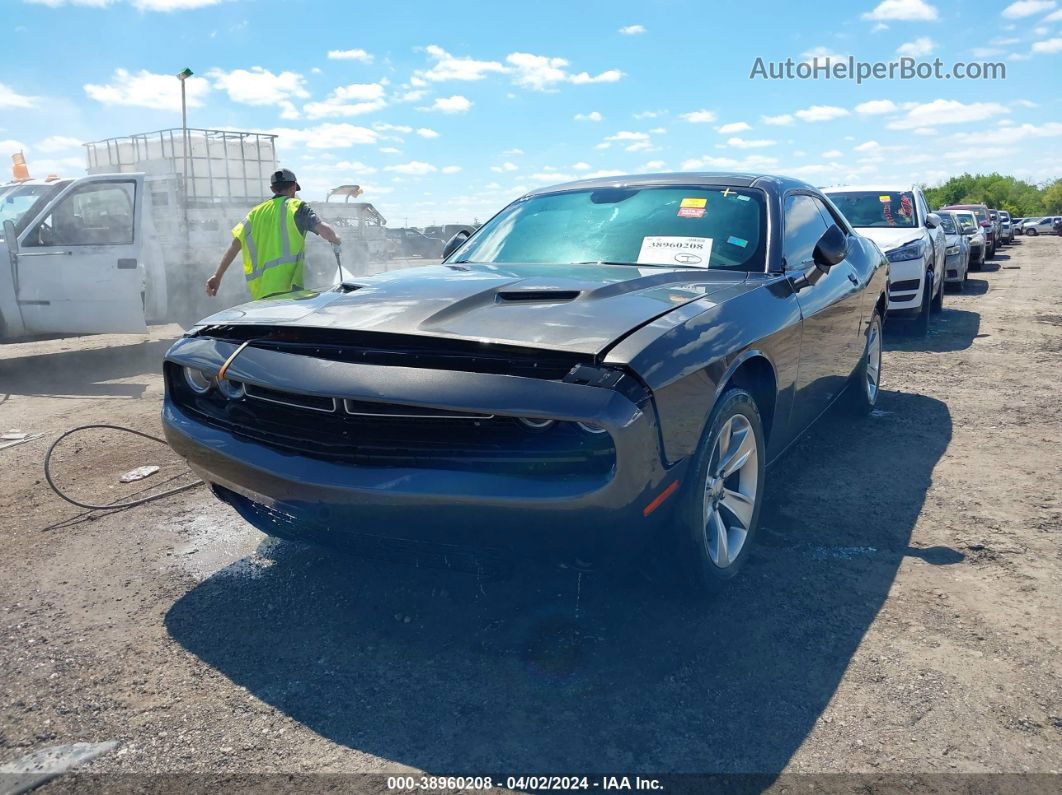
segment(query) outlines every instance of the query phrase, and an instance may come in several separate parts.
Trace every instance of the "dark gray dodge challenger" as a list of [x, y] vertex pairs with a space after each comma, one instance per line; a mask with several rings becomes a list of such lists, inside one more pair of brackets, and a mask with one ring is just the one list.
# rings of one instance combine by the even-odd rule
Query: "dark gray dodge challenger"
[[856, 233], [832, 203], [808, 184], [776, 176], [695, 173], [606, 178], [543, 188], [512, 202], [469, 238], [463, 232], [450, 241], [441, 264], [357, 278], [321, 292], [301, 291], [267, 298], [216, 314], [191, 329], [166, 355], [164, 425], [170, 444], [223, 500], [264, 533], [387, 557], [407, 557], [469, 568], [528, 554], [585, 567], [655, 556], [696, 589], [711, 590], [738, 572], [755, 538], [767, 467], [836, 400], [866, 414], [877, 401], [888, 264], [876, 245]]

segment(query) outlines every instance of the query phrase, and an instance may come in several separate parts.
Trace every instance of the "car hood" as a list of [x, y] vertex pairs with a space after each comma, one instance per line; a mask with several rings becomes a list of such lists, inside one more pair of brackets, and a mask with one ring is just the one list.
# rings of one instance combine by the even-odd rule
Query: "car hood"
[[857, 227], [857, 231], [862, 235], [871, 239], [885, 252], [903, 245], [923, 238], [925, 234], [924, 229], [917, 227], [893, 228], [863, 227]]
[[637, 328], [691, 301], [705, 300], [705, 308], [754, 287], [743, 272], [600, 265], [528, 265], [454, 264], [405, 269], [348, 280], [352, 291], [298, 292], [244, 304], [206, 318], [199, 326], [227, 324], [274, 325], [315, 328], [328, 328], [461, 339], [597, 354]]

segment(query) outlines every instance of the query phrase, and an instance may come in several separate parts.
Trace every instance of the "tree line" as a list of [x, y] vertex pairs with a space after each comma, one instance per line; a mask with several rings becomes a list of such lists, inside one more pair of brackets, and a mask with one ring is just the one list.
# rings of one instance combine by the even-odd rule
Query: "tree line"
[[937, 208], [954, 204], [986, 204], [989, 208], [1006, 210], [1014, 217], [1031, 217], [1047, 215], [1062, 214], [1062, 179], [1055, 179], [1041, 187], [1017, 178], [994, 173], [985, 175], [964, 173], [948, 180], [938, 187], [924, 187], [925, 194], [932, 207]]

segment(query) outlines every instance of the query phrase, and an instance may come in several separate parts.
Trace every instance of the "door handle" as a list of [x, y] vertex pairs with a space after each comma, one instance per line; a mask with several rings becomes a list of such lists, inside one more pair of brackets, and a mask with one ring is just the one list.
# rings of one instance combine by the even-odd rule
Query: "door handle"
[[858, 285], [859, 282], [857, 277], [852, 273], [848, 272], [847, 277], [854, 285]]
[[20, 250], [17, 255], [20, 257], [33, 257], [59, 255], [71, 255], [74, 253], [71, 250], [59, 251], [29, 252]]

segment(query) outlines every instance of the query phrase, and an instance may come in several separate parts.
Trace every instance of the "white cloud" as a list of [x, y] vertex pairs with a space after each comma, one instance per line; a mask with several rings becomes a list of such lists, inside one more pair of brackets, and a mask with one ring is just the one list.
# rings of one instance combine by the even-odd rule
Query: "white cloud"
[[0, 108], [32, 108], [36, 105], [37, 98], [19, 94], [15, 90], [0, 82]]
[[438, 171], [437, 167], [429, 163], [414, 160], [406, 163], [387, 166], [383, 170], [394, 172], [405, 175], [418, 176], [426, 175]]
[[453, 165], [447, 165], [440, 169], [443, 174], [452, 174], [460, 172], [463, 168], [461, 166]]
[[524, 150], [517, 148], [512, 148], [502, 152], [503, 155], [515, 156], [524, 154]]
[[551, 171], [546, 171], [529, 175], [528, 178], [533, 181], [543, 183], [556, 183], [574, 180], [576, 176], [568, 174]]
[[853, 150], [859, 152], [867, 152], [879, 149], [881, 146], [877, 141], [869, 140], [854, 147]]
[[67, 136], [56, 135], [48, 137], [37, 143], [34, 150], [47, 153], [51, 153], [80, 148], [82, 143], [80, 139]]
[[993, 130], [968, 133], [956, 133], [952, 137], [956, 142], [963, 143], [978, 144], [982, 143], [1006, 146], [1012, 146], [1025, 140], [1062, 136], [1062, 122], [1048, 122], [1041, 125], [1025, 124], [1013, 126], [1001, 127]]
[[906, 115], [888, 123], [887, 128], [896, 130], [916, 128], [926, 126], [972, 122], [983, 120], [995, 115], [1010, 113], [1009, 109], [999, 103], [991, 102], [978, 102], [966, 104], [955, 100], [938, 99], [931, 102], [915, 105], [908, 110]]
[[[413, 132], [413, 128], [406, 125], [398, 125], [382, 122], [373, 122], [373, 129], [379, 132], [395, 132], [405, 134]], [[394, 137], [388, 140], [403, 140], [400, 138]]]
[[608, 83], [619, 81], [624, 76], [623, 72], [617, 69], [610, 69], [593, 76], [586, 72], [571, 75], [568, 79], [570, 83], [577, 84]]
[[20, 141], [11, 139], [2, 139], [0, 142], [0, 157], [8, 158], [13, 154], [20, 152], [25, 152], [28, 148], [25, 144]]
[[772, 167], [778, 163], [778, 159], [773, 157], [758, 155], [751, 155], [739, 160], [734, 158], [705, 156], [704, 157], [685, 160], [681, 165], [681, 170], [694, 170], [706, 168], [734, 170], [739, 171], [755, 171]]
[[[130, 5], [140, 11], [170, 12], [195, 9], [211, 6], [225, 1], [223, 0], [124, 0]], [[66, 6], [77, 6], [99, 8], [103, 9], [113, 5], [117, 5], [120, 0], [25, 0], [30, 3], [56, 8]]]
[[592, 169], [592, 167], [589, 163], [583, 162], [577, 162], [570, 167], [576, 171], [587, 171]]
[[1030, 100], [1026, 99], [1014, 99], [1011, 104], [1025, 108], [1034, 108], [1038, 107], [1038, 104]]
[[871, 100], [859, 104], [855, 106], [854, 110], [861, 115], [873, 115], [894, 112], [898, 110], [898, 106], [892, 100]]
[[345, 123], [326, 123], [301, 129], [289, 128], [278, 128], [267, 131], [278, 135], [277, 144], [278, 148], [338, 149], [359, 145], [369, 145], [377, 143], [379, 137], [377, 132], [368, 128]]
[[912, 57], [920, 57], [928, 55], [932, 53], [936, 47], [936, 43], [928, 36], [923, 36], [909, 42], [902, 44], [897, 48], [896, 52], [900, 55]]
[[638, 35], [646, 33], [647, 29], [641, 24], [634, 24], [621, 27], [618, 31], [619, 33], [625, 35]]
[[604, 116], [598, 111], [594, 111], [585, 114], [583, 113], [578, 113], [574, 116], [574, 120], [579, 121], [599, 122], [604, 120]]
[[929, 127], [920, 127], [912, 129], [912, 133], [923, 136], [933, 136], [938, 134], [937, 128]]
[[562, 58], [545, 56], [516, 52], [507, 56], [506, 60], [515, 70], [514, 83], [533, 90], [544, 91], [558, 83], [563, 82], [567, 79], [567, 74], [564, 68], [568, 65], [568, 61]]
[[423, 138], [429, 139], [433, 139], [439, 137], [439, 133], [431, 128], [418, 128], [416, 131], [417, 135]]
[[[112, 76], [110, 84], [85, 84], [83, 88], [87, 96], [103, 104], [138, 107], [168, 111], [179, 111], [181, 107], [181, 95], [179, 82], [174, 75], [158, 74], [142, 70], [134, 74], [119, 67]], [[188, 107], [201, 107], [202, 99], [210, 90], [210, 84], [206, 79], [194, 76], [185, 80]]]
[[642, 112], [634, 113], [633, 117], [638, 120], [647, 119], [652, 119], [664, 115], [667, 111], [644, 111]]
[[751, 126], [745, 122], [735, 122], [722, 125], [716, 128], [717, 132], [724, 134], [736, 133], [746, 131], [752, 128]]
[[802, 110], [796, 111], [794, 115], [803, 121], [808, 122], [816, 122], [827, 121], [849, 115], [849, 110], [835, 106], [821, 105], [816, 105]]
[[780, 126], [786, 126], [793, 123], [793, 116], [790, 114], [779, 114], [781, 115], [769, 116], [761, 116], [761, 120], [767, 125]]
[[999, 56], [1005, 54], [1006, 51], [1000, 48], [994, 47], [976, 47], [971, 49], [971, 54], [978, 58], [986, 58]]
[[732, 137], [727, 140], [726, 144], [731, 147], [740, 149], [761, 148], [774, 145], [778, 142], [766, 139], [754, 140], [749, 140], [736, 137]]
[[1050, 39], [1036, 42], [1032, 44], [1031, 52], [1038, 54], [1053, 54], [1062, 52], [1062, 36]]
[[374, 56], [363, 49], [357, 49], [339, 50], [330, 50], [327, 54], [328, 59], [333, 60], [352, 60], [367, 64], [371, 64], [374, 60]]
[[801, 55], [805, 63], [814, 63], [816, 59], [823, 61], [829, 60], [832, 61], [840, 61], [847, 60], [848, 55], [837, 53], [823, 46], [818, 46], [802, 53]]
[[290, 114], [294, 109], [292, 105], [283, 106], [296, 98], [307, 98], [309, 94], [305, 87], [303, 75], [293, 72], [287, 71], [276, 74], [262, 67], [255, 66], [250, 69], [237, 69], [227, 72], [220, 69], [212, 69], [207, 75], [213, 79], [213, 86], [225, 92], [233, 102], [254, 106], [281, 105]]
[[356, 83], [335, 88], [324, 101], [307, 103], [303, 108], [308, 118], [314, 119], [325, 117], [349, 117], [377, 111], [385, 107], [387, 103], [384, 99], [385, 89], [381, 83]]
[[652, 160], [641, 165], [638, 170], [644, 172], [662, 171], [666, 166], [665, 161], [659, 160]]
[[1062, 22], [1062, 9], [1058, 9], [1047, 16], [1041, 21], [1044, 23], [1058, 22]]
[[703, 109], [696, 111], [680, 114], [680, 118], [687, 122], [696, 123], [709, 123], [715, 121], [717, 116], [714, 112]]
[[620, 131], [612, 135], [606, 137], [601, 143], [596, 146], [597, 149], [607, 149], [611, 147], [613, 143], [622, 145], [625, 144], [624, 149], [629, 152], [648, 151], [652, 151], [654, 148], [649, 134], [644, 132], [636, 131]]
[[400, 149], [393, 147], [383, 147], [378, 150], [384, 154], [397, 154], [402, 153]]
[[835, 159], [843, 156], [843, 153], [839, 150], [833, 149], [822, 153], [822, 157], [826, 159]]
[[436, 98], [432, 105], [427, 107], [419, 108], [419, 110], [432, 111], [436, 111], [449, 114], [460, 113], [465, 113], [471, 108], [473, 103], [465, 97], [460, 95], [455, 95], [448, 97], [442, 97]]
[[923, 0], [884, 0], [871, 11], [863, 14], [862, 19], [877, 21], [935, 21], [939, 16], [936, 8]]
[[415, 72], [415, 77], [432, 82], [455, 81], [478, 81], [493, 73], [504, 73], [509, 70], [498, 61], [483, 61], [464, 56], [460, 57], [454, 56], [442, 48], [436, 45], [428, 45], [425, 50], [429, 57], [435, 61], [434, 65], [428, 70]]
[[517, 171], [519, 168], [516, 164], [507, 161], [497, 166], [491, 166], [491, 170], [500, 173]]
[[1041, 12], [1054, 8], [1057, 3], [1052, 0], [1019, 0], [1007, 6], [1001, 13], [1004, 18], [1013, 19], [1018, 19], [1034, 15]]

